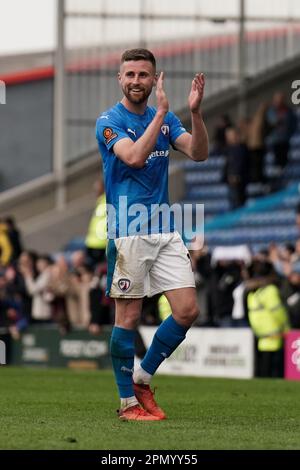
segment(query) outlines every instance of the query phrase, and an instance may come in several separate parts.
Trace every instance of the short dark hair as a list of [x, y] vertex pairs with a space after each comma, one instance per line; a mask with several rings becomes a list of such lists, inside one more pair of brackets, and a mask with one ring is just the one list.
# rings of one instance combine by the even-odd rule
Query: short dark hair
[[249, 268], [249, 273], [251, 278], [258, 278], [268, 276], [272, 274], [274, 274], [274, 269], [272, 264], [268, 261], [263, 261], [255, 259], [252, 263]]
[[121, 63], [132, 60], [135, 61], [143, 60], [151, 62], [154, 68], [156, 69], [156, 60], [152, 52], [146, 49], [141, 48], [138, 48], [134, 49], [126, 50], [122, 55], [121, 59]]

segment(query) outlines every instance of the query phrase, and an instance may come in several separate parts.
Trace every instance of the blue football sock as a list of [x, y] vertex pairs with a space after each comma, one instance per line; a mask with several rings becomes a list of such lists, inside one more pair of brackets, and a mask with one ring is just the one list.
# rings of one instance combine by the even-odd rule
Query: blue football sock
[[135, 330], [129, 330], [114, 326], [112, 333], [110, 344], [110, 348], [114, 372], [119, 392], [120, 398], [126, 398], [134, 396], [132, 375], [134, 366], [134, 355], [135, 351], [134, 347], [135, 335]]
[[152, 343], [145, 356], [141, 364], [142, 369], [152, 375], [153, 375], [165, 358], [169, 357], [178, 346], [184, 339], [189, 328], [184, 327], [178, 324], [171, 314], [159, 327], [154, 336]]

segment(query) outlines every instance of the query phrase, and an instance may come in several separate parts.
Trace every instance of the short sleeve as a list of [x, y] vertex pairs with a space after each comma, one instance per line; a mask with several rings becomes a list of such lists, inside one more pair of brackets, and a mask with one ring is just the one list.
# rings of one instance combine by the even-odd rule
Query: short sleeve
[[187, 132], [180, 120], [174, 113], [170, 112], [169, 113], [169, 117], [170, 137], [170, 142], [173, 147], [175, 144], [176, 139], [181, 135]]
[[109, 151], [115, 143], [124, 138], [130, 138], [124, 127], [121, 119], [116, 116], [111, 116], [108, 114], [103, 114], [97, 119], [96, 126], [96, 136], [99, 142], [104, 144]]

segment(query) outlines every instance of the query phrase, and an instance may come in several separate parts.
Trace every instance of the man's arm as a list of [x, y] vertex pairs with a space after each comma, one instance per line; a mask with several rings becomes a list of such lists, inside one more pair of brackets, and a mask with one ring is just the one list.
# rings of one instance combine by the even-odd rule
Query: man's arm
[[197, 74], [193, 80], [191, 89], [188, 101], [191, 114], [192, 134], [186, 133], [179, 136], [174, 142], [176, 149], [182, 152], [195, 161], [205, 161], [208, 157], [208, 134], [202, 116], [200, 108], [204, 92], [205, 80], [203, 74]]
[[164, 76], [162, 71], [157, 82], [156, 88], [157, 106], [157, 111], [154, 118], [141, 137], [135, 142], [128, 138], [122, 139], [115, 144], [113, 148], [115, 155], [128, 165], [134, 168], [142, 168], [150, 153], [153, 151], [162, 126], [164, 121], [165, 116], [168, 112], [169, 106], [167, 97], [163, 88], [163, 82]]

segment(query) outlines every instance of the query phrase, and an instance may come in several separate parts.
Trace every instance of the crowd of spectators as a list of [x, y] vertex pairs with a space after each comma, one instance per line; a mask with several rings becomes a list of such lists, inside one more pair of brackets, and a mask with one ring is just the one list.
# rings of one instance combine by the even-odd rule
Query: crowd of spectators
[[112, 323], [113, 304], [105, 295], [106, 273], [106, 262], [94, 265], [91, 261], [85, 250], [74, 251], [70, 256], [43, 254], [23, 249], [21, 238], [11, 218], [13, 230], [6, 220], [1, 221], [0, 250], [1, 255], [0, 272], [0, 327], [8, 328], [13, 338], [18, 339], [21, 331], [31, 324], [43, 324], [56, 323], [61, 333], [66, 335], [73, 327], [88, 329], [91, 333], [96, 334], [100, 332], [103, 325]]
[[[272, 243], [268, 248], [255, 254], [251, 254], [250, 262], [242, 258], [213, 260], [211, 254], [206, 247], [199, 250], [191, 251], [191, 257], [194, 269], [201, 313], [196, 321], [196, 325], [200, 326], [223, 327], [237, 327], [249, 325], [247, 302], [247, 294], [252, 288], [254, 279], [260, 278], [262, 285], [266, 283], [277, 285], [282, 299], [288, 313], [289, 323], [292, 328], [300, 328], [300, 239], [293, 245], [289, 243], [281, 246]], [[253, 266], [259, 266], [268, 268], [268, 276], [253, 274]]]
[[[230, 204], [232, 209], [242, 206], [246, 199], [246, 184], [251, 183], [260, 183], [264, 184], [267, 192], [280, 189], [280, 178], [288, 161], [289, 141], [297, 127], [297, 118], [292, 108], [287, 104], [284, 94], [276, 91], [271, 102], [261, 102], [251, 119], [241, 118], [235, 124], [226, 113], [219, 117], [215, 129], [213, 138], [214, 152], [227, 156], [224, 174], [224, 181], [228, 184]], [[264, 173], [264, 159], [268, 150], [272, 151], [274, 158], [274, 168], [278, 177], [271, 182]]]
[[201, 313], [195, 323], [201, 327], [251, 327], [256, 338], [255, 359], [255, 375], [263, 377], [283, 377], [284, 363], [284, 336], [291, 329], [300, 329], [300, 238], [295, 245], [288, 243], [281, 246], [271, 243], [268, 248], [255, 254], [250, 254], [250, 259], [239, 257], [234, 258], [235, 247], [231, 247], [232, 259], [226, 257], [215, 260], [206, 248], [190, 252], [196, 278], [197, 292]]
[[[1, 221], [2, 236], [6, 235], [6, 246], [10, 244], [10, 258], [0, 262], [0, 326], [9, 328], [13, 337], [18, 337], [20, 331], [33, 323], [45, 324], [55, 322], [63, 335], [75, 327], [89, 329], [91, 333], [98, 334], [103, 325], [113, 323], [114, 311], [114, 302], [105, 295], [107, 265], [105, 260], [98, 264], [91, 261], [85, 250], [74, 251], [70, 256], [42, 254], [24, 250], [15, 225], [12, 232], [5, 221]], [[251, 275], [251, 263], [240, 258], [213, 260], [208, 248], [190, 251], [192, 265], [194, 270], [201, 313], [195, 324], [202, 327], [243, 326], [248, 325], [247, 310], [245, 301], [240, 301], [241, 295], [245, 295]], [[272, 280], [279, 288], [289, 314], [290, 323], [293, 328], [300, 328], [300, 238], [294, 245], [288, 244], [281, 246], [272, 243], [268, 249], [260, 251], [252, 256], [252, 263], [258, 261], [270, 263], [273, 271]], [[150, 325], [158, 324], [161, 320], [158, 301], [159, 295], [149, 299], [145, 299], [142, 316], [142, 323]], [[13, 233], [13, 243], [9, 234]]]

